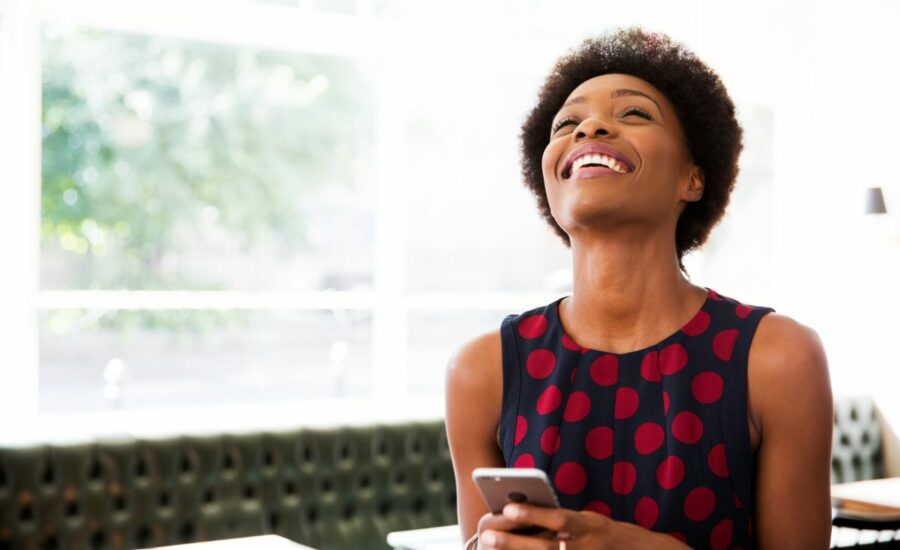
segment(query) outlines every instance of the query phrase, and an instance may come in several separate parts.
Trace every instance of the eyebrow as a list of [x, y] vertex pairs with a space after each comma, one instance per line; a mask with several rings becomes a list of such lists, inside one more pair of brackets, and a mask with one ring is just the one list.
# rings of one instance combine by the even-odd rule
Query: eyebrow
[[[663, 111], [658, 102], [649, 95], [641, 91], [633, 89], [618, 89], [611, 92], [610, 97], [615, 98], [625, 96], [639, 96], [644, 97], [652, 101], [656, 105], [659, 110], [661, 115], [664, 117]], [[587, 98], [584, 96], [577, 96], [564, 103], [560, 109], [564, 108], [572, 104], [586, 102]]]

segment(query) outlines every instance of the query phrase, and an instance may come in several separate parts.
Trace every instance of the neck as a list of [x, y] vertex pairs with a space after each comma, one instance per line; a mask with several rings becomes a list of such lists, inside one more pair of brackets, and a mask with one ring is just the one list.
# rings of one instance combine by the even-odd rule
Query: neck
[[681, 272], [675, 247], [668, 235], [650, 239], [642, 238], [626, 243], [619, 234], [614, 238], [594, 235], [589, 240], [573, 238], [572, 243], [574, 286], [572, 296], [560, 304], [560, 313], [567, 331], [577, 342], [586, 347], [620, 353], [636, 350], [653, 344], [682, 327], [701, 306], [707, 291], [690, 283]]

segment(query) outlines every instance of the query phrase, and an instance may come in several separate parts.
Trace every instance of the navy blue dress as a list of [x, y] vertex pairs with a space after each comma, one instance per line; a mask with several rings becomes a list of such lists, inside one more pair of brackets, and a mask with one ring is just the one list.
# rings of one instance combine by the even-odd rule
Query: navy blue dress
[[583, 348], [564, 332], [557, 309], [562, 298], [549, 305], [505, 318], [501, 326], [503, 357], [503, 399], [499, 436], [507, 467], [535, 467], [546, 471], [556, 490], [562, 506], [574, 510], [589, 510], [677, 537], [693, 548], [755, 548], [752, 523], [754, 458], [750, 446], [747, 404], [747, 358], [758, 321], [773, 308], [749, 306], [710, 290], [700, 311], [680, 330], [651, 347], [621, 355]]

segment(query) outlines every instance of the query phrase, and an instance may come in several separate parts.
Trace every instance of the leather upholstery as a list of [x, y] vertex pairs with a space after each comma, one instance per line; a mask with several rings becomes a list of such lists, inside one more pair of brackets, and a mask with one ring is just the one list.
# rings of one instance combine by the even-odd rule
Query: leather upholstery
[[879, 478], [884, 477], [884, 467], [882, 449], [882, 434], [877, 420], [875, 405], [872, 399], [867, 397], [855, 397], [836, 400], [834, 404], [834, 425], [832, 459], [832, 483], [840, 483]]
[[77, 445], [0, 449], [0, 548], [133, 548], [270, 533], [275, 533], [317, 548], [386, 548], [385, 536], [390, 531], [456, 523], [455, 483], [442, 421], [329, 430], [302, 429], [289, 432], [106, 441]]

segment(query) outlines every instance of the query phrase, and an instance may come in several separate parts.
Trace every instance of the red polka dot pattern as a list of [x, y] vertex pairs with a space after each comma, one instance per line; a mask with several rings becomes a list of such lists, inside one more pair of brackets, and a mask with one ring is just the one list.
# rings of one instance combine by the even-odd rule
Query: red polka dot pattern
[[544, 430], [541, 436], [540, 445], [545, 454], [552, 455], [554, 454], [560, 449], [561, 441], [559, 434], [559, 428], [555, 426], [550, 426]]
[[733, 532], [733, 521], [730, 519], [723, 519], [714, 527], [710, 536], [710, 547], [714, 550], [725, 550], [731, 544]]
[[514, 440], [514, 444], [517, 445], [523, 440], [526, 434], [528, 425], [527, 421], [525, 417], [520, 414], [517, 418], [516, 428]]
[[562, 464], [558, 469], [554, 478], [556, 488], [561, 492], [568, 495], [573, 495], [579, 493], [584, 489], [587, 483], [587, 473], [584, 467], [580, 464], [574, 461], [570, 461]]
[[644, 496], [640, 499], [635, 509], [635, 523], [646, 529], [651, 529], [656, 523], [659, 517], [659, 506], [653, 498]]
[[577, 390], [570, 395], [565, 408], [563, 416], [564, 420], [570, 422], [577, 422], [583, 420], [589, 413], [591, 409], [591, 401], [587, 394]]
[[691, 385], [691, 390], [695, 399], [701, 403], [706, 404], [711, 404], [721, 399], [724, 381], [720, 375], [711, 371], [707, 371], [697, 374], [694, 378]]
[[546, 332], [548, 325], [547, 318], [543, 315], [539, 314], [526, 317], [519, 323], [518, 330], [520, 337], [527, 339], [533, 339], [541, 337]]
[[663, 375], [673, 375], [680, 371], [687, 365], [688, 359], [687, 351], [681, 344], [675, 343], [663, 348], [659, 356], [660, 370]]
[[639, 426], [635, 434], [635, 446], [637, 451], [641, 454], [649, 454], [660, 448], [664, 440], [665, 435], [664, 430], [658, 423], [648, 422]]
[[714, 446], [710, 451], [708, 455], [708, 465], [711, 471], [716, 475], [724, 478], [729, 476], [729, 472], [727, 464], [725, 444], [721, 443]]
[[626, 461], [621, 461], [614, 464], [613, 468], [612, 491], [620, 495], [625, 495], [630, 494], [634, 487], [637, 477], [636, 469], [634, 465]]
[[670, 456], [661, 462], [657, 469], [656, 475], [658, 484], [665, 489], [673, 489], [681, 484], [684, 478], [685, 468], [683, 461], [676, 456]]
[[710, 488], [701, 486], [690, 491], [685, 499], [684, 510], [685, 516], [694, 521], [701, 521], [709, 517], [715, 507], [716, 498], [714, 493]]
[[540, 380], [547, 378], [553, 372], [556, 362], [555, 354], [551, 351], [546, 349], [538, 349], [531, 352], [528, 356], [526, 366], [528, 374], [533, 378]]
[[604, 459], [610, 457], [613, 451], [614, 437], [613, 430], [608, 427], [602, 426], [590, 430], [585, 439], [585, 447], [588, 454], [595, 459]]
[[611, 518], [612, 512], [611, 507], [604, 502], [599, 500], [595, 500], [590, 502], [584, 506], [584, 510], [590, 511], [604, 515]]
[[510, 466], [540, 468], [548, 474], [562, 505], [568, 509], [589, 511], [669, 534], [693, 548], [753, 548], [752, 507], [744, 505], [736, 495], [752, 494], [752, 460], [743, 458], [742, 442], [723, 420], [746, 407], [748, 337], [768, 309], [749, 306], [710, 290], [702, 308], [678, 331], [644, 350], [615, 354], [585, 348], [566, 333], [559, 320], [557, 304], [503, 319], [503, 409], [500, 441]]
[[713, 350], [716, 357], [723, 361], [730, 361], [739, 331], [736, 329], [726, 329], [718, 333], [713, 340]]
[[603, 355], [594, 361], [591, 366], [590, 372], [592, 380], [599, 386], [611, 386], [616, 384], [618, 380], [618, 358], [613, 355]]
[[676, 415], [672, 423], [672, 431], [674, 438], [683, 443], [690, 444], [696, 443], [702, 437], [704, 429], [702, 420], [695, 414], [689, 411], [684, 411]]
[[557, 409], [561, 404], [562, 396], [559, 388], [554, 385], [551, 385], [542, 392], [537, 401], [537, 412], [541, 415], [546, 415], [551, 413]]
[[643, 357], [641, 365], [641, 376], [646, 380], [652, 382], [661, 382], [661, 374], [659, 366], [659, 355], [656, 350], [652, 350]]
[[684, 333], [690, 336], [698, 336], [704, 333], [710, 325], [711, 319], [710, 315], [707, 312], [700, 310], [690, 322], [681, 329]]
[[617, 390], [616, 395], [615, 408], [614, 417], [619, 420], [630, 418], [638, 409], [640, 401], [639, 394], [632, 388], [626, 387], [622, 387]]
[[526, 453], [521, 455], [514, 461], [513, 466], [515, 468], [531, 468], [535, 467], [535, 462], [534, 457], [530, 454]]

